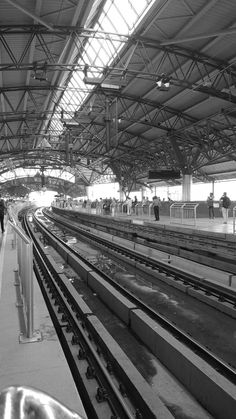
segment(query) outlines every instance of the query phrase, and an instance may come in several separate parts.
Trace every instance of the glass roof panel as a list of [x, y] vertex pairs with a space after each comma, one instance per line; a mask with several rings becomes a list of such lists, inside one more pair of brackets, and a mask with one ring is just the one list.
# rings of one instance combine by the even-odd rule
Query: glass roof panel
[[[102, 77], [104, 67], [110, 65], [114, 58], [114, 55], [118, 53], [128, 36], [130, 36], [137, 25], [155, 1], [156, 0], [107, 0], [104, 6], [103, 10], [97, 23], [94, 27], [94, 35], [87, 42], [82, 55], [77, 64], [83, 68], [86, 63], [89, 67], [87, 76], [91, 77]], [[68, 87], [63, 94], [58, 107], [65, 110], [74, 111], [79, 109], [92, 89], [84, 83], [84, 73], [82, 69], [74, 71]], [[54, 114], [54, 119], [58, 117], [58, 129], [63, 131], [63, 125], [60, 120], [60, 113]], [[72, 88], [76, 86], [80, 90], [75, 93]], [[87, 20], [88, 28], [90, 24], [90, 15]], [[78, 49], [81, 45], [81, 40], [78, 39]], [[94, 13], [94, 6], [91, 12], [91, 17]], [[52, 121], [49, 127], [49, 131], [53, 123]], [[99, 32], [99, 38], [97, 35]]]
[[[39, 169], [34, 169], [16, 168], [16, 169], [6, 172], [0, 176], [0, 181], [1, 183], [18, 178], [23, 178], [28, 176], [32, 177], [36, 175], [40, 175]], [[66, 171], [55, 169], [48, 169], [44, 171], [44, 175], [47, 176], [58, 178], [74, 183], [75, 181], [75, 176], [72, 174]]]

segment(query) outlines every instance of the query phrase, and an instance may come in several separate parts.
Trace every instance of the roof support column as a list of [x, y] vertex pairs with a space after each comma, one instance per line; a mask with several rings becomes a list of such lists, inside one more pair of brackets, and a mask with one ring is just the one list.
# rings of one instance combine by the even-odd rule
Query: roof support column
[[215, 186], [215, 182], [216, 181], [212, 180], [212, 192], [214, 197], [214, 194], [215, 190], [214, 192]]
[[183, 173], [182, 191], [182, 201], [191, 201], [191, 196], [192, 178], [192, 174], [188, 173]]
[[110, 148], [110, 139], [111, 125], [110, 108], [110, 103], [108, 98], [107, 96], [105, 102], [106, 108], [105, 115], [106, 133], [106, 150], [108, 151]]
[[120, 197], [119, 199], [122, 203], [125, 199], [125, 195], [122, 184], [120, 181], [119, 186], [119, 191]]
[[70, 136], [70, 130], [68, 130], [67, 134], [66, 132], [65, 141], [65, 155], [66, 153], [65, 158], [66, 164], [70, 165], [69, 164], [69, 152]]

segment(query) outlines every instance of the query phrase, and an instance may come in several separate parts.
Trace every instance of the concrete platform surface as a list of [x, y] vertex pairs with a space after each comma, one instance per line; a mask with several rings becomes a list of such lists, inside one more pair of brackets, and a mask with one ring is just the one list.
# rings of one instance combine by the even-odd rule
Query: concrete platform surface
[[16, 287], [14, 286], [15, 278], [14, 270], [17, 269], [16, 249], [12, 246], [13, 238], [13, 233], [8, 223], [5, 234], [0, 237], [0, 392], [5, 388], [12, 385], [29, 386], [46, 393], [82, 416], [87, 417], [84, 410], [81, 400], [73, 380], [71, 373], [67, 364], [53, 325], [36, 279], [34, 282], [34, 330], [41, 331], [42, 341], [31, 343], [19, 343], [20, 327], [18, 312], [16, 305]]

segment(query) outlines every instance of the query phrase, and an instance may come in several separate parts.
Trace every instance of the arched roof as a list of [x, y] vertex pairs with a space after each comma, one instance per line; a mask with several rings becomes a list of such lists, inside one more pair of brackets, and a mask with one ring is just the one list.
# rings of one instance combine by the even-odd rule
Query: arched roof
[[[235, 178], [236, 174], [236, 67], [235, 62], [236, 40], [236, 7], [235, 0], [79, 0], [75, 2], [70, 0], [37, 0], [30, 2], [26, 0], [1, 0], [0, 8], [0, 174], [15, 167], [56, 168], [71, 168], [76, 177], [77, 184], [83, 186], [96, 182], [105, 174], [129, 186], [148, 183], [150, 170], [178, 170], [182, 173], [192, 173], [195, 181], [208, 181], [220, 179]], [[178, 179], [169, 181], [176, 183]]]

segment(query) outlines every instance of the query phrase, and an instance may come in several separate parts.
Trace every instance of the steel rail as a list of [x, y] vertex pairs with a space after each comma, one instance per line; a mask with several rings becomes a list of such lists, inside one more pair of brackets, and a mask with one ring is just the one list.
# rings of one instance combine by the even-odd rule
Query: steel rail
[[[101, 398], [100, 402], [105, 401], [110, 405], [110, 418], [116, 418], [121, 417], [127, 419], [141, 418], [144, 416], [139, 416], [140, 409], [140, 405], [144, 405], [142, 395], [139, 396], [141, 400], [136, 400], [126, 391], [125, 398], [121, 389], [127, 389], [127, 385], [115, 373], [113, 369], [112, 373], [104, 365], [101, 358], [107, 359], [106, 351], [101, 348], [101, 344], [96, 342], [95, 334], [91, 329], [86, 334], [85, 319], [81, 322], [81, 318], [78, 315], [80, 309], [76, 303], [76, 299], [71, 296], [70, 291], [65, 284], [62, 283], [56, 271], [51, 271], [51, 265], [47, 263], [47, 256], [40, 251], [40, 247], [35, 239], [33, 231], [29, 227], [24, 217], [24, 227], [28, 234], [34, 242], [34, 265], [35, 273], [60, 340], [67, 359], [74, 377], [83, 402], [88, 414], [95, 419], [104, 419], [104, 412], [100, 415], [93, 406], [93, 396], [87, 394], [87, 387], [83, 383], [83, 379], [80, 375], [76, 362], [68, 344], [68, 339], [65, 335], [65, 327], [67, 332], [73, 330], [72, 345], [78, 344], [78, 337], [84, 339], [80, 343], [80, 348], [77, 358], [80, 359], [88, 358], [88, 366], [86, 374], [88, 379], [93, 378], [97, 379], [98, 385], [96, 399]], [[53, 307], [52, 301], [54, 301], [54, 305], [58, 307], [57, 311], [62, 314], [61, 320], [58, 320], [58, 315]], [[147, 405], [145, 408], [150, 419], [155, 417]], [[116, 380], [120, 383], [119, 388], [114, 384]], [[95, 374], [93, 365], [97, 366]], [[95, 341], [95, 346], [91, 343]], [[127, 377], [127, 381], [132, 379]], [[107, 365], [111, 362], [108, 360]]]
[[[210, 351], [195, 340], [182, 330], [169, 321], [163, 316], [158, 313], [148, 306], [142, 301], [118, 284], [111, 278], [94, 265], [85, 258], [80, 255], [61, 239], [44, 227], [42, 223], [35, 219], [41, 230], [46, 235], [53, 237], [56, 242], [69, 252], [78, 257], [78, 260], [82, 260], [88, 267], [100, 275], [116, 289], [120, 292], [158, 323], [172, 334], [176, 338], [187, 346], [207, 362], [215, 369], [236, 385], [236, 370], [220, 359]], [[123, 253], [125, 249], [120, 246], [109, 242], [108, 245], [110, 249], [111, 246], [117, 247], [119, 251]], [[84, 230], [79, 233], [88, 235], [87, 231]], [[98, 240], [97, 243], [101, 244], [103, 240]], [[71, 221], [70, 223], [70, 227], [66, 227], [71, 231]], [[75, 234], [74, 227], [73, 225], [73, 234]]]
[[166, 230], [160, 226], [156, 228], [133, 224], [119, 219], [119, 224], [117, 221], [110, 218], [105, 219], [101, 216], [97, 217], [92, 214], [88, 215], [75, 211], [71, 211], [60, 209], [57, 211], [54, 207], [53, 214], [59, 214], [65, 218], [72, 217], [75, 221], [99, 230], [106, 231], [108, 234], [112, 229], [112, 234], [132, 241], [138, 244], [142, 244], [156, 250], [199, 263], [199, 256], [201, 260], [200, 264], [210, 267], [225, 271], [230, 275], [236, 275], [236, 250], [233, 241], [232, 245], [229, 243], [224, 244], [224, 240], [221, 240], [220, 249], [217, 250], [218, 244], [218, 238], [210, 237], [210, 240], [207, 240], [207, 236], [198, 234], [195, 241], [193, 232], [178, 232]]
[[[235, 245], [235, 241], [232, 242], [232, 246], [229, 246], [229, 243], [219, 237], [207, 236], [194, 231], [194, 235], [193, 236], [191, 226], [189, 226], [190, 231], [188, 234], [188, 229], [184, 232], [169, 230], [158, 226], [155, 230], [151, 227], [133, 224], [128, 222], [125, 223], [119, 220], [119, 224], [113, 220], [108, 218], [104, 220], [100, 215], [99, 220], [95, 215], [80, 213], [74, 211], [70, 211], [68, 216], [75, 218], [75, 220], [78, 215], [82, 220], [87, 222], [91, 225], [96, 224], [96, 229], [100, 226], [114, 229], [118, 231], [122, 230], [131, 234], [133, 233], [136, 238], [148, 239], [150, 243], [163, 240], [166, 245], [170, 243], [173, 247], [173, 238], [179, 240], [184, 246], [191, 236], [191, 244], [192, 250], [198, 250], [197, 245], [201, 250], [203, 244], [207, 246], [207, 251], [217, 252], [216, 246], [220, 246], [223, 251], [233, 250], [236, 255]], [[67, 210], [59, 209], [62, 216], [66, 216]], [[148, 238], [146, 234], [150, 235]], [[192, 247], [196, 245], [196, 248]], [[233, 263], [232, 259], [230, 263]], [[219, 253], [217, 253], [218, 258]]]
[[[109, 251], [113, 249], [115, 252], [119, 252], [128, 257], [137, 260], [141, 263], [152, 268], [157, 270], [159, 272], [169, 276], [172, 276], [175, 281], [182, 281], [185, 285], [188, 284], [192, 285], [195, 289], [199, 289], [217, 298], [221, 301], [229, 302], [231, 304], [236, 308], [236, 293], [233, 289], [229, 290], [219, 284], [213, 284], [205, 279], [203, 283], [203, 277], [201, 277], [188, 271], [185, 271], [169, 264], [141, 254], [134, 250], [129, 249], [119, 244], [115, 244], [103, 238], [97, 236], [92, 233], [80, 228], [75, 224], [73, 227], [73, 233], [78, 232], [76, 233], [82, 234], [87, 237], [92, 237], [94, 242], [96, 242], [100, 245], [109, 248]], [[69, 222], [60, 219], [59, 222], [71, 230], [71, 221]], [[45, 213], [47, 217], [55, 221], [55, 218], [51, 214]]]

